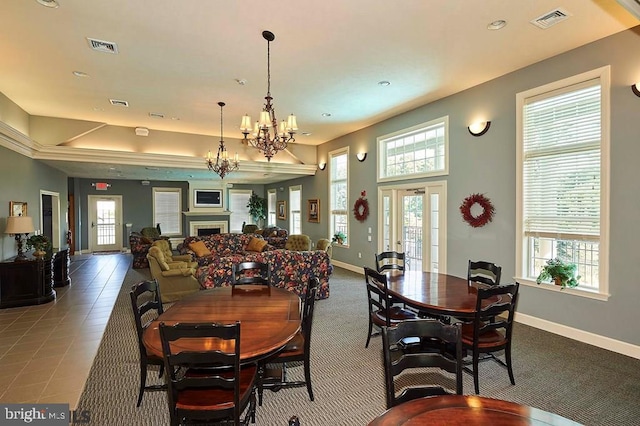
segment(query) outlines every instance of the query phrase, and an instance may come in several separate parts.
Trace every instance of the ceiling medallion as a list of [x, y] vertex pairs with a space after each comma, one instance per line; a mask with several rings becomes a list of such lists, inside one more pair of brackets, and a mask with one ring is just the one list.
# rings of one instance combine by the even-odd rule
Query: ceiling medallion
[[[273, 99], [270, 92], [270, 43], [275, 39], [275, 35], [269, 31], [263, 31], [262, 36], [267, 42], [267, 94], [265, 98], [266, 102], [260, 115], [260, 119], [252, 127], [252, 122], [249, 115], [243, 115], [240, 129], [244, 136], [243, 141], [256, 148], [264, 154], [268, 161], [278, 152], [287, 148], [288, 143], [295, 141], [294, 135], [298, 129], [295, 114], [289, 115], [286, 121], [282, 121], [279, 126], [275, 115], [275, 111], [271, 102]], [[251, 138], [247, 137], [251, 134]]]

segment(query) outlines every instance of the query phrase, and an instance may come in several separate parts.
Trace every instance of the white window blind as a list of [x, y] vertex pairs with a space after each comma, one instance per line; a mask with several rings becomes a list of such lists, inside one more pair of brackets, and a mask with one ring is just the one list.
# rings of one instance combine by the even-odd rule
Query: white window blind
[[564, 239], [576, 239], [597, 241], [600, 233], [601, 117], [601, 89], [598, 79], [570, 87], [553, 96], [543, 95], [525, 100], [523, 119], [523, 146], [524, 234], [530, 236]]
[[153, 201], [154, 205], [153, 212], [153, 225], [160, 224], [161, 230], [163, 235], [182, 235], [181, 226], [181, 188], [153, 188]]
[[252, 222], [247, 205], [249, 201], [252, 191], [248, 190], [230, 190], [229, 197], [230, 211], [232, 212], [230, 216], [230, 226], [231, 232], [242, 232], [242, 227], [243, 223], [252, 223]]
[[276, 190], [268, 190], [268, 215], [267, 220], [268, 225], [272, 226], [276, 226]]
[[330, 153], [330, 220], [330, 232], [332, 237], [337, 232], [343, 232], [348, 238], [348, 215], [349, 211], [348, 202], [348, 149]]
[[289, 187], [289, 195], [290, 217], [290, 234], [302, 234], [301, 225], [301, 194], [302, 186]]

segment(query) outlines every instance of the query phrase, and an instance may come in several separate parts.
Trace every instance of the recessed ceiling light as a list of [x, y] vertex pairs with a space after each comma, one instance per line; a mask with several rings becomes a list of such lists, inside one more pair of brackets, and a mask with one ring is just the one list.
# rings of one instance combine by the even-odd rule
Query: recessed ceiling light
[[307, 132], [302, 132], [302, 135], [307, 136], [309, 136], [313, 133]]
[[178, 117], [171, 117], [171, 120], [178, 121], [181, 119]]
[[81, 71], [73, 71], [73, 75], [77, 77], [89, 77], [89, 74], [86, 73]]
[[149, 115], [150, 117], [155, 118], [164, 118], [164, 114], [160, 113], [158, 113], [150, 112]]
[[331, 115], [331, 113], [322, 113], [322, 116], [325, 117], [330, 117]]
[[59, 5], [56, 0], [37, 0], [38, 3], [46, 7], [53, 8], [58, 8], [59, 6]]
[[383, 86], [389, 86], [391, 83], [389, 81], [383, 80], [384, 81], [380, 81], [379, 80], [378, 85]]
[[506, 26], [507, 22], [504, 20], [498, 20], [491, 22], [487, 27], [487, 29], [492, 30], [497, 30], [501, 29]]
[[247, 81], [248, 80], [241, 78], [237, 78], [239, 79], [235, 79], [235, 80], [238, 84], [243, 86], [246, 85]]

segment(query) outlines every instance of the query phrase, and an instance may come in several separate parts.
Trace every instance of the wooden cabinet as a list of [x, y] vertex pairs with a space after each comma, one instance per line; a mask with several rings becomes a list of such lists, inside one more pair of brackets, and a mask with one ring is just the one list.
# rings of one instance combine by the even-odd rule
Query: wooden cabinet
[[52, 262], [51, 268], [52, 272], [53, 286], [57, 288], [66, 286], [70, 284], [71, 280], [69, 276], [70, 258], [70, 250], [67, 248], [53, 253], [51, 262]]
[[55, 290], [53, 288], [52, 267], [52, 258], [48, 256], [44, 258], [38, 258], [30, 257], [25, 261], [6, 261], [0, 262], [0, 308], [4, 308], [40, 304], [46, 303], [54, 300], [56, 296]]

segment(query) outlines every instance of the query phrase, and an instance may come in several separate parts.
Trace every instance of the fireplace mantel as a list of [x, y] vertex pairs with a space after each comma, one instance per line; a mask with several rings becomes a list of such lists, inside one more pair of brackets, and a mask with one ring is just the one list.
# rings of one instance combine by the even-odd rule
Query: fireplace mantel
[[228, 216], [233, 212], [227, 211], [185, 211], [181, 213], [185, 215], [186, 216]]

